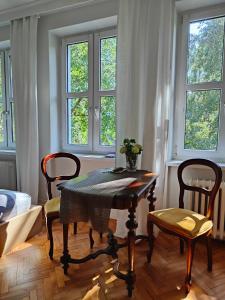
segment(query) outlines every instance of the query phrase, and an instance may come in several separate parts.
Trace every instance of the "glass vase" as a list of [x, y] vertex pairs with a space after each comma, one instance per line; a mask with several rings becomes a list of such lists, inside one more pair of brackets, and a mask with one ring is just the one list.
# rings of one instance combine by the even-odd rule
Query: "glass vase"
[[128, 172], [135, 172], [137, 169], [137, 154], [133, 154], [131, 155], [126, 155], [126, 168]]

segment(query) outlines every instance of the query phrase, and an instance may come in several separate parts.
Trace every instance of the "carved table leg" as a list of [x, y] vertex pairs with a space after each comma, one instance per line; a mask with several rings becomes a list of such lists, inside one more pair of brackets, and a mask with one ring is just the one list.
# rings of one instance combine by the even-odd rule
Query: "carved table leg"
[[68, 249], [68, 224], [63, 224], [63, 255], [60, 259], [61, 263], [63, 264], [64, 274], [67, 274], [67, 270], [69, 266], [69, 261], [70, 257]]
[[137, 228], [137, 224], [135, 220], [135, 214], [136, 204], [135, 206], [133, 200], [131, 207], [127, 210], [129, 211], [128, 220], [126, 223], [126, 225], [129, 231], [128, 232], [128, 269], [127, 278], [126, 280], [127, 284], [128, 296], [131, 297], [132, 295], [132, 291], [134, 288], [135, 279], [134, 262], [135, 238], [136, 240], [135, 229]]
[[107, 240], [108, 244], [108, 249], [109, 249], [108, 253], [113, 259], [117, 259], [118, 257], [117, 252], [120, 247], [120, 245], [118, 245], [117, 241], [114, 236], [113, 232], [110, 229], [107, 237], [108, 241]]
[[[153, 250], [154, 238], [153, 227], [153, 223], [149, 223], [148, 226], [148, 243], [149, 249], [147, 253], [147, 260], [149, 264], [151, 262], [151, 258]], [[154, 202], [156, 201], [156, 197], [154, 196], [154, 192], [156, 184], [156, 179], [152, 184], [150, 188], [148, 197], [147, 198], [149, 202], [149, 212], [154, 211], [155, 209], [155, 207]]]
[[149, 194], [147, 198], [149, 202], [149, 212], [152, 211], [156, 210], [155, 209], [155, 207], [154, 202], [156, 201], [156, 197], [154, 196], [154, 192], [156, 184], [156, 179], [152, 184], [150, 188]]

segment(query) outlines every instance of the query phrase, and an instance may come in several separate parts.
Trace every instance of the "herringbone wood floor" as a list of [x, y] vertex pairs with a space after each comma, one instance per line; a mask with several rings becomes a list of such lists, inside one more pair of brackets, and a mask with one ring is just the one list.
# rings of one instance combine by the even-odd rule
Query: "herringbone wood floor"
[[[48, 257], [48, 242], [46, 238], [46, 232], [43, 226], [43, 232], [16, 248], [9, 254], [0, 259], [0, 299], [20, 300], [34, 300], [38, 299], [55, 300], [75, 300], [79, 299], [88, 300], [101, 299], [99, 300], [112, 299], [128, 299], [125, 283], [113, 276], [111, 267], [110, 258], [104, 255], [81, 265], [70, 265], [68, 276], [64, 276], [59, 260], [62, 250], [61, 224], [54, 224], [55, 246], [55, 259], [51, 262]], [[197, 245], [193, 266], [193, 285], [191, 291], [186, 298], [182, 290], [178, 289], [183, 283], [185, 271], [185, 256], [179, 255], [179, 245], [176, 238], [161, 234], [156, 240], [152, 263], [149, 267], [146, 262], [146, 242], [141, 242], [136, 247], [136, 269], [137, 279], [133, 297], [136, 300], [155, 299], [159, 300], [180, 299], [225, 299], [225, 244], [221, 242], [213, 242], [213, 252], [214, 264], [212, 273], [207, 273], [206, 260], [206, 252], [203, 244]], [[72, 256], [80, 257], [89, 253], [88, 234], [87, 236], [88, 228], [83, 224], [79, 224], [78, 233], [75, 237], [70, 232], [70, 247]], [[120, 250], [121, 269], [126, 271], [126, 248]], [[95, 250], [100, 247], [103, 247], [106, 239], [100, 242], [98, 234], [95, 234]]]

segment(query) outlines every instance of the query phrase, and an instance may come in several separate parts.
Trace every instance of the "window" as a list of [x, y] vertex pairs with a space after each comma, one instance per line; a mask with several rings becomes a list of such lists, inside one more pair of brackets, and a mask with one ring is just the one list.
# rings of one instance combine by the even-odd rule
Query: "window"
[[84, 152], [111, 152], [115, 150], [116, 126], [115, 120], [116, 90], [116, 51], [117, 39], [115, 35], [115, 31], [104, 31], [63, 40], [63, 65], [65, 70], [63, 73], [63, 84], [64, 88], [63, 99], [63, 148]]
[[201, 18], [201, 16], [184, 16], [183, 21], [181, 53], [178, 60], [177, 87], [175, 117], [175, 138], [174, 157], [182, 159], [189, 156], [198, 156], [211, 158], [215, 158], [219, 160], [225, 160], [225, 85], [224, 46], [225, 10], [223, 15], [208, 14], [208, 17]]
[[15, 149], [15, 130], [14, 109], [14, 105], [12, 92], [11, 69], [11, 64], [10, 53], [9, 49], [5, 50], [0, 50], [0, 149]]

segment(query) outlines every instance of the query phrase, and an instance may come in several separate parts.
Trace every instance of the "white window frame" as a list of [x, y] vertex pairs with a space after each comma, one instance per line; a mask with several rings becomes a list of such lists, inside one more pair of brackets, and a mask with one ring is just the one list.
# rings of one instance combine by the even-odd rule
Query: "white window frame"
[[[70, 151], [75, 151], [79, 153], [108, 153], [115, 152], [115, 146], [101, 146], [98, 142], [100, 139], [100, 102], [101, 96], [116, 96], [116, 90], [101, 91], [100, 88], [100, 39], [110, 37], [117, 36], [116, 29], [102, 29], [104, 30], [92, 32], [88, 34], [84, 34], [62, 39], [62, 145], [63, 149]], [[88, 91], [81, 93], [67, 93], [67, 45], [82, 42], [89, 41], [88, 56]], [[67, 99], [77, 97], [88, 97], [89, 102], [88, 133], [88, 145], [72, 145], [67, 142], [68, 133], [67, 122]]]
[[[225, 46], [224, 46], [223, 69], [223, 77], [221, 82], [214, 82], [194, 84], [186, 84], [187, 64], [189, 23], [191, 22], [218, 17], [225, 16], [225, 6], [223, 6], [211, 9], [184, 14], [181, 19], [181, 31], [178, 40], [178, 48], [176, 75], [176, 97], [174, 130], [173, 159], [183, 160], [192, 157], [199, 157], [211, 159], [218, 161], [225, 161], [225, 130], [222, 128], [225, 127]], [[185, 120], [186, 100], [186, 92], [188, 91], [204, 90], [208, 90], [211, 89], [221, 89], [221, 96], [219, 117], [218, 146], [216, 150], [192, 150], [184, 149]]]
[[116, 36], [116, 31], [114, 30], [106, 30], [104, 31], [95, 33], [95, 38], [94, 43], [95, 41], [94, 49], [98, 51], [94, 51], [94, 68], [96, 76], [94, 76], [94, 111], [95, 109], [94, 116], [95, 114], [94, 123], [95, 121], [94, 128], [94, 141], [93, 139], [94, 147], [94, 151], [99, 152], [114, 152], [115, 150], [115, 146], [102, 146], [96, 141], [100, 140], [100, 100], [102, 96], [112, 96], [116, 97], [116, 88], [115, 90], [111, 90], [103, 91], [100, 89], [100, 83], [101, 85], [100, 78], [100, 67], [98, 55], [100, 54], [100, 40], [105, 38], [110, 37]]
[[[89, 103], [88, 131], [89, 132], [93, 132], [91, 127], [92, 123], [92, 115], [93, 103], [92, 92], [93, 88], [91, 79], [92, 79], [93, 70], [93, 66], [91, 58], [93, 50], [92, 47], [93, 43], [91, 34], [85, 34], [87, 35], [82, 35], [74, 37], [67, 38], [62, 40], [62, 84], [63, 96], [62, 107], [63, 117], [62, 115], [63, 141], [63, 149], [70, 150], [70, 151], [75, 150], [79, 152], [90, 152], [92, 143], [92, 134], [88, 135], [88, 145], [72, 145], [67, 142], [67, 138], [69, 134], [67, 126], [67, 99], [71, 98], [80, 97], [88, 97]], [[74, 43], [85, 42], [85, 41], [89, 42], [88, 55], [89, 64], [88, 65], [88, 92], [72, 93], [67, 93], [67, 46]]]
[[4, 142], [0, 144], [0, 150], [15, 150], [16, 146], [15, 142], [13, 140], [13, 118], [16, 116], [12, 116], [12, 104], [14, 103], [13, 96], [11, 71], [10, 50], [9, 48], [5, 49], [1, 49], [0, 51], [0, 55], [2, 62], [2, 71], [1, 69], [2, 75], [2, 96], [4, 111], [3, 111], [4, 133]]

